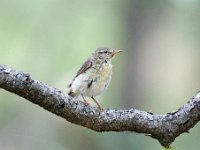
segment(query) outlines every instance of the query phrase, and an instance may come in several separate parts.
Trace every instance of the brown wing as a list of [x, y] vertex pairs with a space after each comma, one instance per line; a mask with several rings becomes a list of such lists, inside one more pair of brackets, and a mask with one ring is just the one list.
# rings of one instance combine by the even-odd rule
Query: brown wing
[[[87, 70], [92, 67], [92, 62], [88, 59], [81, 67], [78, 71], [76, 75], [72, 81], [72, 83], [74, 79], [78, 76], [83, 73]], [[71, 87], [71, 83], [70, 82], [69, 87]]]
[[92, 67], [92, 62], [88, 59], [81, 67], [78, 71], [75, 77], [79, 76], [81, 74], [87, 70]]

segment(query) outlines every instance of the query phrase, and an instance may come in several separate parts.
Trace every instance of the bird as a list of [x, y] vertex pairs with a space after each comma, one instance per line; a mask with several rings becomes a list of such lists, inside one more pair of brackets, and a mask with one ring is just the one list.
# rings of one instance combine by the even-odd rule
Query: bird
[[112, 74], [112, 68], [111, 59], [117, 54], [123, 50], [119, 50], [111, 48], [97, 48], [92, 54], [83, 64], [80, 68], [71, 82], [68, 86], [69, 88], [68, 95], [74, 98], [81, 96], [85, 103], [85, 104], [89, 105], [85, 99], [85, 97], [91, 97], [94, 101], [100, 110], [102, 110], [101, 106], [100, 105], [94, 97], [101, 94], [108, 86], [111, 80]]

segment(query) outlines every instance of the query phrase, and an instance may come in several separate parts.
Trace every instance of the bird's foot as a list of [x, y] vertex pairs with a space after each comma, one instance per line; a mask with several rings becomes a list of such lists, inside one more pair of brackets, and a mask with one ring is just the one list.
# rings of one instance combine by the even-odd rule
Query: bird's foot
[[96, 108], [100, 111], [103, 111], [103, 108], [99, 106]]
[[90, 106], [90, 104], [88, 102], [84, 101], [85, 106]]

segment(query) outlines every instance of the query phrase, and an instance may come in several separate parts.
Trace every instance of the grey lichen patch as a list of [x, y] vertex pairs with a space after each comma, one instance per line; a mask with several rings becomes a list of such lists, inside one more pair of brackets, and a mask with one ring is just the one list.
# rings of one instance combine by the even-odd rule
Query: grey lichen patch
[[197, 93], [194, 97], [194, 98], [199, 99], [200, 99], [200, 91], [198, 92]]

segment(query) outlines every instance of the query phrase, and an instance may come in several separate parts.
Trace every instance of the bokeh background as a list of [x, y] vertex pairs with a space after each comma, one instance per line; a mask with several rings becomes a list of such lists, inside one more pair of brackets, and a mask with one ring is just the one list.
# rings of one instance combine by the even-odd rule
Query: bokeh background
[[[189, 100], [200, 88], [200, 69], [199, 65], [200, 47], [200, 0], [124, 0], [79, 0], [75, 1], [71, 0], [36, 0], [32, 1], [20, 0], [0, 0], [0, 64], [5, 64], [15, 69], [30, 73], [33, 78], [39, 80], [64, 91], [68, 91], [66, 86], [73, 77], [80, 66], [90, 55], [97, 47], [109, 47], [122, 49], [125, 51], [113, 59], [114, 71], [111, 84], [106, 92], [101, 96], [97, 97], [104, 108], [135, 108], [156, 113], [162, 114], [175, 111]], [[77, 150], [81, 149], [94, 150], [108, 150], [112, 149], [119, 150], [123, 149], [146, 150], [159, 150], [163, 149], [157, 141], [140, 134], [128, 132], [117, 133], [113, 132], [97, 133], [88, 129], [72, 124], [57, 116], [48, 112], [24, 99], [0, 89], [0, 149], [5, 150], [42, 150], [46, 149], [51, 150]], [[196, 150], [200, 145], [200, 127], [198, 123], [194, 128], [190, 130], [190, 134], [183, 134], [174, 142], [172, 146], [179, 150]]]

